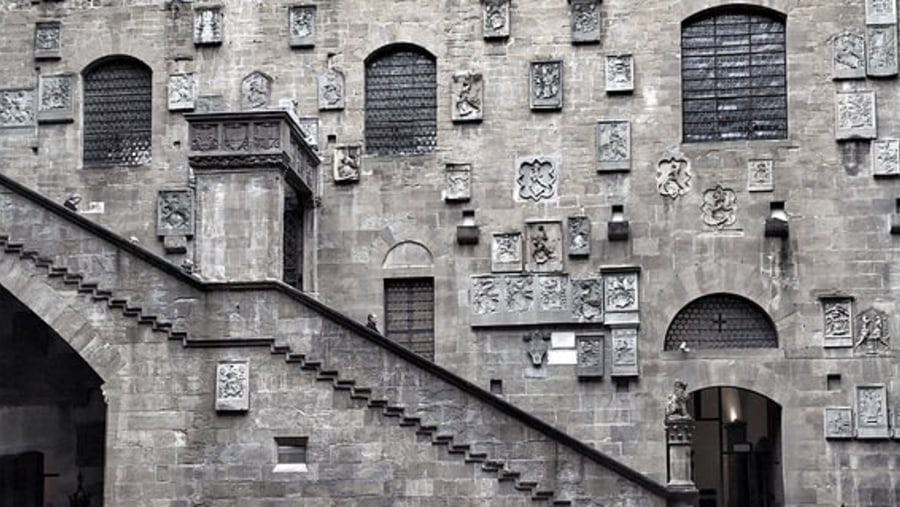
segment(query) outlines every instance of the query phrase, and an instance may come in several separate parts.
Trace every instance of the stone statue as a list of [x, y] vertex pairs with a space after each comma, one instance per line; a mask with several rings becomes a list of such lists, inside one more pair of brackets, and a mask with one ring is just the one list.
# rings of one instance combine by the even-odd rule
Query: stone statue
[[687, 384], [679, 379], [674, 382], [674, 390], [669, 396], [666, 406], [665, 417], [666, 422], [692, 419], [687, 410], [687, 403], [689, 398], [686, 392]]

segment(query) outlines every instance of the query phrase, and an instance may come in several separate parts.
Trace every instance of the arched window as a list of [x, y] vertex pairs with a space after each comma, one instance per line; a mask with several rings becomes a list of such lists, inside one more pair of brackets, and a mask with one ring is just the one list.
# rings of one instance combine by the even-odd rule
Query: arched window
[[145, 64], [133, 58], [121, 56], [102, 60], [88, 67], [83, 74], [84, 85], [83, 136], [83, 157], [85, 166], [133, 166], [149, 163], [151, 156], [152, 72]]
[[771, 319], [758, 305], [744, 298], [729, 294], [711, 294], [694, 300], [678, 312], [670, 324], [666, 334], [664, 350], [678, 350], [683, 342], [690, 349], [759, 348], [778, 348], [777, 332]]
[[435, 150], [437, 134], [436, 115], [436, 66], [434, 57], [421, 48], [408, 45], [395, 45], [381, 49], [366, 60], [365, 85], [365, 127], [366, 149], [368, 153], [380, 155], [431, 153]]
[[787, 137], [787, 115], [785, 21], [784, 16], [769, 10], [746, 7], [730, 7], [703, 12], [684, 21], [682, 27], [682, 82], [683, 142], [769, 139], [782, 139]]

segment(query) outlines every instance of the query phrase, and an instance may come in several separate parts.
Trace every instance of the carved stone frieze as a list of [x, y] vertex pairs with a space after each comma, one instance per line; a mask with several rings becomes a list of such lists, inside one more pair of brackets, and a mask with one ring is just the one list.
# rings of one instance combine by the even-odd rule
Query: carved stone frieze
[[335, 183], [344, 183], [357, 182], [360, 180], [362, 165], [362, 147], [358, 145], [340, 146], [335, 148], [333, 160], [333, 176]]
[[446, 180], [447, 186], [443, 196], [445, 201], [452, 202], [465, 202], [471, 200], [471, 164], [447, 164], [445, 167]]
[[866, 384], [856, 386], [856, 435], [858, 439], [880, 439], [889, 437], [887, 395], [886, 386], [882, 384]]
[[843, 32], [832, 37], [832, 46], [833, 56], [832, 65], [833, 79], [864, 79], [866, 75], [866, 56], [865, 41], [862, 36], [849, 32]]
[[844, 297], [826, 297], [821, 299], [823, 318], [823, 338], [825, 347], [849, 347], [853, 346], [853, 329], [852, 298]]
[[483, 75], [479, 73], [465, 72], [452, 75], [451, 87], [451, 119], [455, 122], [470, 122], [483, 120], [484, 91]]
[[628, 327], [630, 328], [612, 328], [611, 333], [611, 377], [633, 377], [639, 375], [639, 362], [637, 329]]
[[224, 37], [224, 15], [222, 6], [203, 6], [194, 9], [194, 44], [199, 46], [208, 45], [218, 45], [222, 44]]
[[157, 199], [157, 236], [194, 236], [194, 197], [191, 189], [179, 190], [159, 191]]
[[898, 71], [898, 60], [897, 25], [891, 24], [889, 25], [874, 25], [866, 27], [867, 41], [867, 56], [866, 71], [869, 76], [878, 77], [885, 77], [897, 75]]
[[597, 172], [631, 170], [631, 132], [630, 121], [598, 121], [596, 128], [597, 158]]
[[238, 361], [221, 361], [217, 364], [216, 373], [216, 388], [215, 409], [219, 412], [244, 412], [250, 409], [249, 368], [249, 362], [245, 360]]
[[589, 217], [585, 216], [570, 216], [567, 220], [567, 236], [568, 240], [567, 245], [568, 255], [571, 257], [589, 256], [591, 248], [591, 223]]
[[317, 27], [316, 20], [316, 5], [295, 5], [290, 7], [288, 11], [289, 39], [289, 46], [293, 48], [305, 48], [314, 47], [316, 38]]
[[542, 366], [547, 360], [547, 354], [549, 347], [551, 337], [550, 333], [538, 331], [535, 331], [524, 336], [523, 340], [526, 344], [526, 351], [531, 363], [533, 367], [538, 368]]
[[888, 314], [873, 307], [859, 313], [856, 317], [854, 339], [855, 337], [854, 348], [856, 353], [866, 355], [879, 355], [884, 353], [890, 351], [890, 323]]
[[223, 137], [222, 148], [228, 151], [248, 151], [250, 147], [249, 132], [249, 124], [244, 122], [231, 122], [223, 124]]
[[254, 71], [248, 75], [242, 80], [241, 89], [241, 94], [242, 100], [241, 105], [243, 109], [258, 109], [266, 107], [270, 104], [273, 79], [268, 75], [260, 71]]
[[602, 335], [576, 335], [576, 351], [577, 355], [576, 372], [576, 376], [580, 378], [599, 378], [603, 376], [605, 363], [605, 337]]
[[330, 68], [318, 77], [318, 97], [320, 110], [342, 110], [345, 106], [345, 78], [343, 72], [335, 68]]
[[824, 435], [825, 439], [852, 439], [854, 436], [852, 407], [826, 407], [824, 410]]
[[604, 323], [602, 284], [600, 279], [571, 280], [566, 274], [516, 274], [477, 275], [471, 276], [470, 299], [470, 324], [475, 327], [494, 326], [515, 326], [553, 324], [585, 324], [596, 325]]
[[900, 139], [894, 138], [880, 138], [871, 142], [871, 156], [872, 172], [874, 176], [900, 176]]
[[483, 39], [503, 39], [509, 37], [510, 33], [510, 0], [482, 0]]
[[586, 43], [599, 42], [601, 37], [600, 0], [570, 0], [570, 7], [572, 43]]
[[44, 21], [35, 24], [34, 47], [34, 58], [37, 60], [49, 60], [61, 58], [62, 41], [62, 24], [58, 21]]
[[560, 110], [563, 105], [563, 68], [562, 61], [556, 60], [552, 61], [538, 61], [530, 63], [530, 104], [532, 110]]
[[683, 154], [677, 153], [669, 156], [660, 160], [657, 165], [657, 187], [660, 194], [669, 197], [674, 200], [688, 192], [691, 187], [691, 180], [693, 176], [691, 170], [691, 163]]
[[35, 122], [35, 91], [32, 89], [9, 89], [5, 90], [0, 90], [0, 128], [32, 127]]
[[573, 315], [576, 320], [580, 322], [602, 322], [603, 318], [603, 284], [602, 279], [598, 278], [592, 279], [575, 279], [571, 280], [572, 305]]
[[622, 54], [620, 55], [607, 55], [605, 66], [605, 82], [606, 92], [613, 93], [630, 92], [634, 90], [634, 59], [632, 54]]
[[526, 268], [532, 272], [558, 272], [563, 270], [563, 246], [562, 227], [560, 221], [536, 221], [526, 223]]
[[518, 272], [523, 270], [523, 253], [522, 234], [519, 232], [509, 232], [507, 233], [496, 233], [492, 235], [491, 258], [491, 268], [493, 272]]
[[720, 229], [732, 226], [736, 220], [736, 195], [733, 190], [717, 185], [715, 188], [706, 190], [703, 195], [703, 202], [701, 206], [702, 219], [706, 225]]
[[537, 202], [555, 199], [558, 195], [559, 173], [559, 159], [555, 157], [539, 156], [517, 159], [515, 168], [516, 186], [516, 199], [527, 200]]
[[175, 74], [169, 76], [167, 85], [168, 101], [168, 110], [173, 111], [193, 110], [195, 106], [195, 99], [197, 95], [197, 84], [194, 75], [190, 73], [184, 74]]
[[867, 25], [880, 24], [893, 24], [897, 22], [896, 4], [896, 0], [865, 0], [865, 21]]
[[877, 137], [875, 92], [871, 91], [837, 93], [835, 99], [835, 135], [837, 140], [860, 139], [873, 139]]
[[541, 311], [553, 311], [566, 312], [569, 308], [569, 283], [567, 275], [542, 275], [536, 277], [536, 281], [539, 288], [539, 307]]
[[747, 161], [747, 181], [748, 191], [753, 192], [765, 192], [774, 190], [774, 161], [770, 159], [756, 159]]
[[219, 124], [201, 124], [199, 123], [190, 125], [190, 143], [192, 151], [216, 151], [220, 149], [219, 140]]
[[490, 276], [472, 276], [471, 305], [473, 315], [473, 321], [475, 316], [490, 316], [500, 312], [501, 294], [502, 286], [505, 281], [501, 278]]
[[68, 122], [74, 121], [76, 79], [74, 74], [60, 74], [58, 75], [43, 75], [39, 77], [38, 96], [38, 114], [37, 119], [39, 123]]
[[535, 297], [534, 276], [522, 275], [520, 276], [508, 276], [505, 280], [505, 298], [506, 308], [508, 312], [517, 313], [530, 312], [535, 310]]

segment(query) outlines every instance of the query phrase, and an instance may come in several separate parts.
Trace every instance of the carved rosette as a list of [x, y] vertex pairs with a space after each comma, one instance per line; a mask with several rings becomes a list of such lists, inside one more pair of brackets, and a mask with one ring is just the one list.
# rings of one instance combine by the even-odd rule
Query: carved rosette
[[597, 160], [597, 172], [631, 170], [631, 134], [630, 121], [599, 121], [596, 126]]
[[825, 347], [851, 347], [853, 344], [853, 330], [852, 299], [845, 297], [828, 297], [821, 299], [823, 318], [823, 335]]
[[0, 90], [0, 128], [32, 127], [35, 122], [35, 91], [32, 89], [9, 89], [5, 90]]
[[314, 47], [316, 38], [316, 5], [296, 5], [289, 8], [288, 20], [289, 30], [289, 46], [293, 48], [307, 48]]
[[64, 122], [72, 122], [74, 118], [76, 80], [74, 74], [61, 74], [57, 75], [40, 76], [38, 90], [38, 114], [37, 119], [39, 123]]
[[536, 221], [526, 223], [526, 257], [528, 270], [532, 272], [558, 272], [563, 270], [563, 248], [562, 227], [560, 221]]
[[532, 110], [561, 110], [563, 105], [563, 68], [562, 61], [557, 60], [553, 61], [544, 61], [530, 62], [530, 104]]
[[682, 154], [678, 153], [662, 159], [657, 163], [657, 187], [660, 194], [674, 200], [688, 192], [691, 188], [692, 173], [690, 161]]
[[504, 39], [509, 37], [510, 33], [510, 0], [482, 0], [483, 39]]
[[605, 81], [606, 91], [610, 93], [630, 92], [634, 90], [634, 59], [632, 54], [622, 54], [620, 55], [606, 55], [605, 69], [606, 77]]
[[736, 222], [736, 195], [733, 190], [717, 185], [716, 187], [705, 191], [703, 197], [703, 202], [701, 206], [702, 217], [703, 221], [706, 225], [720, 229], [731, 226]]
[[837, 93], [835, 99], [835, 135], [837, 140], [864, 139], [873, 139], [877, 137], [876, 113], [876, 106], [875, 93], [870, 91]]
[[447, 186], [443, 196], [445, 201], [450, 202], [465, 202], [471, 199], [471, 164], [447, 164], [445, 167], [446, 180]]
[[249, 361], [243, 360], [241, 361], [222, 361], [217, 364], [216, 375], [216, 412], [243, 412], [249, 410], [250, 406], [249, 381]]
[[887, 77], [897, 75], [898, 71], [897, 40], [897, 27], [894, 23], [889, 25], [879, 25], [867, 26], [866, 30], [867, 38], [867, 50], [866, 71], [869, 76], [878, 77]]
[[854, 350], [857, 354], [868, 355], [879, 355], [890, 351], [890, 323], [888, 314], [879, 310], [873, 308], [869, 308], [859, 314], [856, 318]]
[[865, 41], [862, 36], [849, 32], [843, 32], [832, 37], [832, 46], [833, 58], [832, 63], [833, 79], [864, 79], [866, 75], [866, 56]]
[[567, 218], [567, 236], [568, 240], [567, 245], [568, 255], [571, 257], [584, 257], [590, 255], [591, 247], [591, 223], [589, 217], [585, 216], [572, 216]]
[[747, 169], [748, 191], [753, 192], [761, 192], [772, 191], [774, 188], [774, 161], [770, 159], [758, 159], [747, 161]]
[[348, 183], [357, 182], [360, 180], [362, 165], [362, 147], [357, 144], [352, 146], [340, 146], [335, 149], [333, 161], [333, 176], [335, 183]]
[[194, 44], [198, 46], [211, 45], [218, 45], [222, 44], [224, 36], [224, 15], [222, 6], [203, 6], [194, 9]]
[[342, 110], [345, 106], [345, 78], [343, 72], [334, 68], [330, 68], [318, 77], [318, 88], [319, 110]]
[[496, 233], [492, 235], [491, 255], [493, 272], [517, 272], [522, 270], [523, 263], [522, 250], [522, 234], [519, 232], [510, 232], [508, 233]]
[[34, 58], [37, 60], [49, 60], [61, 58], [62, 24], [58, 21], [47, 21], [35, 23], [34, 46]]
[[853, 416], [851, 407], [826, 407], [824, 410], [824, 435], [826, 439], [850, 439], [854, 437]]
[[483, 78], [481, 73], [465, 72], [452, 75], [451, 85], [451, 118], [453, 122], [474, 122], [483, 120], [484, 87]]
[[195, 100], [197, 93], [197, 84], [194, 75], [190, 73], [184, 74], [176, 74], [169, 76], [167, 85], [168, 101], [168, 109], [171, 111], [176, 111], [193, 110], [195, 106]]
[[157, 201], [157, 236], [192, 236], [194, 232], [194, 202], [193, 191], [187, 190], [159, 191]]
[[871, 157], [872, 171], [874, 176], [889, 177], [900, 176], [900, 139], [894, 138], [883, 138], [872, 141], [871, 146]]
[[887, 394], [885, 384], [867, 384], [856, 386], [856, 426], [858, 439], [880, 439], [889, 438]]
[[558, 158], [554, 157], [539, 156], [535, 157], [521, 158], [516, 161], [516, 199], [527, 200], [537, 202], [554, 199], [558, 196], [559, 170]]
[[604, 373], [605, 355], [605, 343], [603, 335], [576, 335], [576, 352], [577, 356], [576, 371], [576, 375], [580, 378], [598, 378], [602, 377]]
[[600, 41], [601, 31], [599, 0], [570, 0], [570, 7], [572, 43], [591, 43]]

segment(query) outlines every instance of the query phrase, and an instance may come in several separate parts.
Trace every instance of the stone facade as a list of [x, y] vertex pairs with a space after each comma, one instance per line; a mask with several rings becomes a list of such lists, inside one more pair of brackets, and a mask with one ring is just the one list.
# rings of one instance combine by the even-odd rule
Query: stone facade
[[[453, 442], [481, 442], [542, 477], [552, 476], [556, 496], [571, 496], [591, 474], [649, 506], [666, 502], [650, 484], [610, 474], [577, 445], [558, 473], [545, 473], [547, 449], [517, 454], [491, 432], [505, 416], [489, 406], [480, 396], [436, 380], [444, 370], [484, 388], [502, 379], [502, 399], [662, 485], [667, 482], [663, 398], [676, 375], [694, 389], [730, 385], [764, 395], [781, 407], [779, 499], [786, 505], [888, 505], [899, 503], [900, 478], [890, 471], [900, 455], [892, 412], [900, 403], [896, 353], [898, 284], [889, 225], [897, 190], [869, 144], [897, 138], [896, 54], [867, 56], [865, 44], [884, 44], [883, 27], [896, 24], [894, 3], [875, 0], [750, 0], [746, 3], [783, 14], [787, 28], [788, 136], [783, 140], [682, 143], [680, 46], [682, 21], [725, 1], [597, 2], [599, 27], [577, 41], [572, 6], [564, 2], [482, 0], [412, 10], [406, 3], [362, 1], [257, 4], [232, 0], [209, 4], [115, 0], [12, 3], [0, 13], [6, 43], [0, 53], [0, 151], [4, 175], [60, 204], [76, 193], [84, 198], [77, 215], [57, 219], [41, 205], [3, 201], [0, 231], [171, 321], [208, 347], [185, 348], [52, 281], [30, 281], [31, 260], [3, 254], [1, 284], [58, 331], [108, 383], [106, 505], [150, 505], [156, 500], [229, 506], [240, 493], [253, 506], [293, 495], [345, 499], [392, 494], [399, 506], [437, 495], [451, 502], [503, 495], [508, 505], [529, 505], [532, 499], [492, 480], [503, 466], [469, 469], [438, 433], [398, 427], [398, 418], [367, 406], [373, 398], [422, 409], [424, 423], [447, 424], [466, 437]], [[281, 103], [295, 103], [297, 116], [318, 118], [319, 176], [304, 204], [302, 289], [316, 300], [281, 289], [284, 217], [291, 194], [279, 171], [192, 169], [185, 105], [169, 110], [169, 76], [192, 76], [197, 98], [213, 96], [224, 111], [279, 109]], [[365, 67], [368, 56], [395, 42], [423, 47], [437, 62], [436, 148], [418, 156], [376, 156], [365, 153]], [[82, 72], [100, 58], [130, 54], [152, 68], [152, 161], [138, 167], [83, 168], [81, 153]], [[543, 280], [583, 281], [612, 278], [635, 272], [635, 300], [611, 315], [606, 291], [590, 305], [593, 319], [560, 318], [551, 311], [489, 326], [478, 325], [472, 294], [489, 277], [531, 281], [537, 299]], [[736, 294], [758, 305], [774, 322], [777, 349], [663, 350], [669, 324], [682, 308], [703, 295]], [[373, 337], [334, 316], [334, 308], [360, 322], [372, 312], [385, 324], [385, 279], [433, 279], [435, 371], [385, 344], [355, 352], [349, 343], [371, 344]], [[521, 338], [552, 323], [552, 332], [591, 336], [591, 349], [602, 343], [605, 366], [548, 359], [535, 369]], [[194, 236], [173, 254], [155, 227], [160, 192], [191, 189], [196, 200]], [[216, 415], [215, 365], [235, 360], [249, 360], [251, 403], [246, 415]], [[73, 76], [73, 103], [62, 120], [43, 122], [36, 59], [42, 76]], [[274, 475], [274, 437], [309, 436], [307, 475]], [[598, 121], [628, 125], [627, 166], [599, 167]], [[558, 224], [560, 250], [550, 272], [538, 272], [529, 235], [536, 224]], [[359, 171], [348, 185], [328, 176], [345, 147], [362, 147]], [[589, 218], [589, 255], [568, 255], [567, 219]], [[328, 68], [342, 72], [341, 108], [321, 107], [320, 76]], [[460, 246], [455, 233], [462, 207], [475, 210], [482, 241]], [[279, 343], [310, 359], [309, 373], [263, 351], [238, 346]], [[633, 88], [609, 89], [608, 57], [629, 57]], [[448, 164], [470, 165], [466, 199], [448, 199]], [[771, 202], [782, 202], [791, 233], [785, 238], [764, 237]], [[345, 385], [315, 381], [331, 367], [379, 393], [363, 400]], [[629, 240], [606, 240], [612, 204], [627, 206]], [[846, 303], [850, 329], [830, 325], [822, 310], [836, 293]], [[102, 242], [88, 220], [136, 242], [135, 247], [89, 247]], [[519, 234], [519, 260], [499, 260], [494, 252], [499, 235]], [[871, 309], [884, 314], [882, 334], [858, 333], [857, 316]], [[422, 244], [425, 253], [408, 262], [387, 262], [395, 245]], [[209, 292], [183, 277], [224, 285], [264, 280], [269, 284]], [[194, 273], [177, 275], [147, 263], [145, 250]], [[474, 103], [462, 103], [461, 76], [479, 76]], [[424, 404], [410, 379], [418, 379], [447, 404]], [[297, 12], [310, 12], [312, 24], [298, 32]], [[582, 476], [566, 473], [575, 461], [588, 459]], [[766, 161], [767, 176], [757, 178], [753, 161]], [[518, 420], [514, 439], [534, 431]], [[863, 420], [866, 438], [849, 435]], [[881, 416], [871, 405], [883, 399]]]

